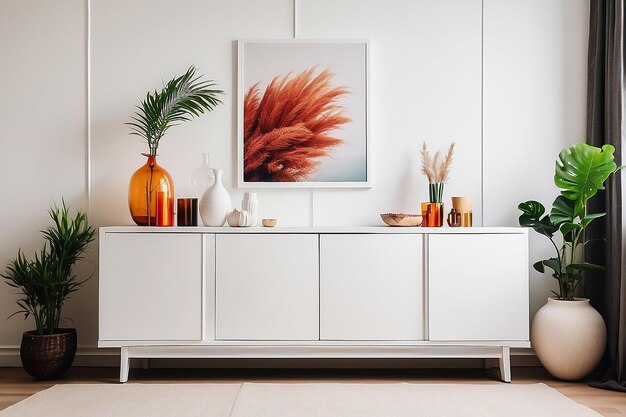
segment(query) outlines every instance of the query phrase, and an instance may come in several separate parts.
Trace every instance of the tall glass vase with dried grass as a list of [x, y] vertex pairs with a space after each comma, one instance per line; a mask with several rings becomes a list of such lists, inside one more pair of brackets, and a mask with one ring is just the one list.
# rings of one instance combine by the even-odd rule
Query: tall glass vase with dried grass
[[453, 157], [455, 144], [451, 143], [447, 153], [441, 160], [439, 151], [437, 151], [434, 156], [431, 156], [426, 143], [423, 143], [421, 154], [422, 167], [422, 171], [427, 178], [429, 183], [429, 203], [422, 203], [423, 226], [428, 227], [439, 227], [443, 225], [443, 218], [444, 212], [443, 197], [444, 185], [447, 181], [450, 170]]

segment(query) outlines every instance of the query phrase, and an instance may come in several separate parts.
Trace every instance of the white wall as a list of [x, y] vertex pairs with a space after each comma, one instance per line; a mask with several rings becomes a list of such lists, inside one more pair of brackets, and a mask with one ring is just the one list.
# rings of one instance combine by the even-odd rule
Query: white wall
[[[42, 241], [39, 231], [47, 227], [50, 220], [46, 211], [54, 201], [61, 205], [61, 197], [74, 208], [87, 209], [85, 160], [86, 156], [85, 130], [86, 76], [85, 56], [86, 10], [84, 0], [69, 0], [54, 2], [0, 0], [0, 176], [3, 191], [0, 200], [0, 266], [2, 273], [9, 260], [15, 258], [19, 246], [28, 256], [41, 247]], [[18, 345], [23, 331], [33, 327], [32, 321], [24, 322], [21, 316], [4, 320], [16, 310], [14, 291], [1, 281], [0, 286], [0, 347]], [[73, 314], [74, 318], [84, 331], [95, 324], [93, 320], [83, 322], [80, 314]], [[83, 300], [80, 304], [86, 306], [94, 300]]]
[[[487, 225], [516, 225], [517, 202], [534, 197], [549, 203], [554, 194], [551, 178], [552, 162], [560, 147], [584, 139], [585, 65], [588, 9], [586, 0], [537, 0], [522, 2], [511, 0], [397, 0], [386, 4], [373, 0], [297, 0], [297, 37], [321, 39], [370, 39], [370, 132], [372, 163], [372, 189], [345, 190], [258, 190], [261, 216], [279, 217], [281, 225], [310, 225], [323, 226], [380, 224], [377, 213], [389, 211], [418, 211], [418, 203], [427, 199], [426, 179], [419, 173], [419, 149], [423, 141], [444, 151], [452, 140], [457, 143], [457, 154], [445, 195], [474, 195], [476, 202], [475, 219]], [[91, 183], [86, 183], [86, 0], [50, 2], [0, 0], [0, 53], [4, 61], [0, 83], [0, 160], [8, 191], [2, 201], [0, 262], [11, 259], [19, 246], [29, 253], [41, 242], [36, 231], [46, 226], [45, 210], [51, 200], [63, 195], [77, 207], [89, 207], [94, 225], [133, 224], [127, 209], [127, 186], [131, 173], [143, 163], [145, 147], [124, 125], [144, 94], [194, 64], [225, 91], [224, 104], [208, 115], [171, 130], [159, 148], [159, 161], [173, 176], [178, 197], [196, 195], [189, 178], [201, 161], [202, 152], [210, 152], [212, 164], [226, 170], [225, 182], [235, 202], [239, 202], [243, 191], [236, 189], [236, 39], [291, 39], [294, 34], [294, 0], [208, 2], [204, 1], [91, 0]], [[95, 346], [97, 337], [96, 278], [74, 298], [67, 313], [77, 320], [82, 346]], [[0, 322], [0, 348], [18, 345], [21, 331], [30, 326], [15, 318]], [[533, 310], [547, 297], [546, 278], [532, 275]], [[12, 290], [0, 286], [0, 319], [14, 311]], [[532, 240], [532, 256], [537, 256], [549, 249], [537, 239]]]
[[[562, 148], [577, 142], [585, 142], [586, 106], [586, 75], [588, 24], [588, 2], [564, 0], [529, 0], [522, 2], [514, 0], [486, 0], [484, 8], [484, 91], [483, 124], [484, 226], [513, 225], [517, 223], [517, 204], [530, 199], [542, 202], [548, 210], [558, 193], [553, 182], [555, 159]], [[531, 270], [530, 281], [531, 315], [544, 304], [552, 289], [556, 289], [555, 280]], [[552, 255], [553, 249], [546, 238], [533, 232], [530, 236], [530, 257], [532, 262]]]

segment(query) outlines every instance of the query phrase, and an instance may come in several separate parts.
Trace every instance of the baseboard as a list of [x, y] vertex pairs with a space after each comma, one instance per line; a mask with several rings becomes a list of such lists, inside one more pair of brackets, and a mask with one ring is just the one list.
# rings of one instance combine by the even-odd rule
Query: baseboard
[[[389, 369], [410, 368], [469, 368], [498, 367], [498, 359], [352, 359], [188, 359], [150, 359], [149, 366], [155, 368], [286, 368], [354, 368]], [[120, 355], [119, 349], [86, 347], [79, 347], [73, 366], [86, 367], [119, 367]], [[541, 366], [533, 351], [529, 349], [512, 349], [511, 356], [511, 367], [526, 367]], [[19, 347], [0, 347], [0, 367], [21, 367], [21, 361], [19, 355]], [[141, 360], [132, 360], [131, 367], [141, 367], [147, 365]]]
[[[79, 347], [74, 361], [73, 366], [108, 367], [118, 366], [120, 361], [119, 357], [120, 355], [118, 349], [100, 349], [92, 347]], [[20, 358], [19, 347], [10, 347], [2, 346], [0, 349], [0, 367], [22, 367]]]

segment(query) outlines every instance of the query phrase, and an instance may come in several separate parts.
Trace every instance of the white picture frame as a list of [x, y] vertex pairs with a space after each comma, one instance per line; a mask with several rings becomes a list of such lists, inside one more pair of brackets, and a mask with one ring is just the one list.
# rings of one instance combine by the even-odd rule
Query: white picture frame
[[[237, 180], [239, 188], [369, 188], [371, 179], [368, 104], [369, 86], [369, 43], [365, 40], [238, 40], [237, 131], [238, 140], [237, 153]], [[334, 112], [350, 119], [316, 137], [336, 139], [338, 144], [329, 146], [315, 153], [324, 152], [324, 156], [305, 159], [307, 164], [316, 166], [307, 176], [292, 180], [284, 180], [294, 172], [298, 173], [305, 171], [297, 168], [286, 171], [280, 161], [281, 155], [271, 156], [273, 167], [282, 167], [271, 172], [269, 163], [259, 161], [270, 161], [270, 157], [263, 159], [258, 152], [249, 152], [245, 159], [246, 146], [257, 145], [256, 149], [262, 149], [259, 144], [268, 143], [269, 138], [279, 136], [290, 143], [289, 134], [298, 135], [287, 130], [279, 121], [275, 121], [277, 128], [273, 130], [271, 124], [265, 123], [266, 128], [262, 133], [258, 128], [254, 134], [250, 128], [247, 137], [244, 131], [244, 111], [246, 96], [256, 83], [256, 99], [251, 93], [248, 97], [248, 103], [258, 104], [257, 109], [266, 108], [261, 105], [266, 94], [276, 97], [287, 93], [279, 88], [267, 89], [272, 80], [285, 81], [283, 85], [310, 70], [309, 79], [312, 85], [324, 71], [329, 71], [325, 86], [329, 89], [341, 89], [344, 93], [336, 96], [326, 108], [332, 110], [320, 113], [323, 118]], [[302, 123], [308, 136], [316, 134], [313, 128], [307, 130], [309, 124]], [[282, 151], [288, 153], [287, 149], [295, 149], [294, 145], [285, 145]], [[251, 119], [257, 122], [269, 119], [258, 117]], [[246, 165], [255, 160], [251, 155], [256, 157], [256, 164]], [[266, 133], [277, 133], [272, 137]], [[250, 166], [258, 167], [251, 170]]]

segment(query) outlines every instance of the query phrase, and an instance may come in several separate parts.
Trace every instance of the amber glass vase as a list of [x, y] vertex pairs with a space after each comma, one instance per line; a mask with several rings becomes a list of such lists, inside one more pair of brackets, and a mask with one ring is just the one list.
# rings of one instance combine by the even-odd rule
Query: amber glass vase
[[155, 155], [142, 154], [148, 158], [146, 163], [133, 174], [130, 181], [128, 194], [130, 211], [133, 221], [140, 226], [173, 226], [174, 222], [174, 185], [170, 174], [163, 168], [157, 164]]
[[443, 226], [443, 220], [444, 208], [443, 203], [425, 202], [421, 204], [423, 220], [422, 225], [424, 227], [439, 227]]

